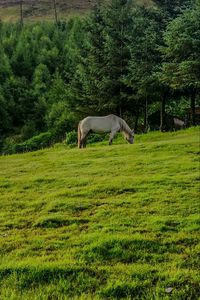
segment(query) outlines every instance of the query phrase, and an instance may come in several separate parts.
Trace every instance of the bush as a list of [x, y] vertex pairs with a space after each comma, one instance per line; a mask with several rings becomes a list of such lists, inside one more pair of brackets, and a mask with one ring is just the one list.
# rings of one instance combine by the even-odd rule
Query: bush
[[106, 134], [99, 134], [93, 133], [89, 135], [88, 138], [88, 143], [93, 143], [100, 142], [104, 140], [106, 136]]
[[[90, 144], [102, 141], [105, 139], [106, 134], [101, 134], [91, 133], [88, 135], [87, 142], [88, 143]], [[66, 142], [68, 145], [75, 146], [77, 143], [77, 131], [74, 130], [68, 133], [66, 133]]]
[[29, 121], [22, 127], [21, 132], [21, 133], [23, 140], [27, 140], [31, 138], [36, 134], [37, 134], [36, 129], [35, 122], [33, 121]]
[[31, 138], [22, 143], [12, 144], [5, 144], [2, 150], [2, 153], [5, 154], [23, 153], [26, 152], [38, 150], [43, 148], [51, 146], [56, 140], [56, 138], [55, 133], [49, 132], [45, 132]]
[[74, 130], [68, 133], [66, 133], [66, 141], [67, 145], [73, 145], [75, 146], [77, 142], [77, 132]]

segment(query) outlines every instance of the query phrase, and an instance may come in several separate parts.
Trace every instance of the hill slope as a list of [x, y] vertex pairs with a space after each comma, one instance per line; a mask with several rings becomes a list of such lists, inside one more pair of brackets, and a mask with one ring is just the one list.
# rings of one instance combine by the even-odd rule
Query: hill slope
[[102, 144], [82, 150], [69, 149], [62, 145], [46, 150], [20, 155], [0, 157], [0, 191], [1, 195], [0, 208], [0, 299], [7, 299], [139, 299], [197, 299], [200, 292], [198, 273], [199, 233], [199, 199], [198, 195], [199, 165], [198, 157], [199, 151], [199, 128], [192, 128], [181, 132], [169, 133], [151, 133], [137, 137], [134, 145], [123, 144], [122, 140], [110, 147]]
[[[36, 1], [31, 0], [23, 1], [23, 13], [24, 21], [35, 21], [54, 20], [54, 10], [53, 1], [46, 0]], [[95, 1], [93, 0], [84, 0], [86, 1], [78, 0], [69, 0], [71, 1], [59, 0], [61, 1], [56, 1], [57, 5], [57, 9], [58, 19], [62, 19], [75, 14], [79, 15], [84, 14], [90, 10], [91, 10], [94, 5]], [[20, 8], [19, 1], [8, 1], [0, 0], [0, 18], [4, 21], [20, 21]]]
[[[50, 20], [54, 20], [54, 7], [53, 0], [23, 0], [23, 13], [24, 21], [26, 22]], [[67, 0], [69, 1], [61, 0], [56, 0], [56, 5], [57, 9], [58, 19], [64, 19], [73, 15], [83, 15], [92, 9], [97, 1], [95, 0]], [[20, 21], [20, 0], [0, 0], [0, 18], [4, 21], [11, 22]], [[149, 5], [153, 1], [149, 0], [138, 0], [139, 4]], [[109, 0], [102, 0], [107, 1]]]

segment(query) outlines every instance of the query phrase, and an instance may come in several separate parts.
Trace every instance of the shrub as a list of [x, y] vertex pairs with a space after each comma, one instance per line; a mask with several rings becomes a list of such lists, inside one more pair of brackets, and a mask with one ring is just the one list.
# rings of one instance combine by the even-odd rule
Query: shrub
[[[91, 143], [90, 144], [103, 141], [105, 138], [106, 134], [102, 134], [90, 133], [87, 138], [87, 143]], [[68, 133], [66, 133], [66, 142], [67, 144], [73, 146], [71, 145], [75, 146], [77, 142], [77, 131], [74, 130]]]
[[73, 145], [75, 146], [77, 142], [77, 133], [74, 129], [73, 131], [66, 133], [66, 143], [69, 145]]
[[27, 140], [31, 138], [36, 134], [37, 134], [36, 129], [35, 123], [34, 121], [30, 121], [28, 122], [22, 127], [21, 132], [21, 133], [23, 140]]
[[88, 138], [88, 142], [91, 143], [100, 142], [104, 140], [106, 135], [107, 134], [97, 134], [93, 133], [89, 135]]
[[56, 136], [55, 133], [51, 132], [45, 132], [31, 138], [22, 143], [11, 144], [9, 143], [4, 145], [2, 152], [4, 154], [8, 154], [21, 153], [25, 152], [38, 150], [43, 148], [48, 147], [53, 144], [56, 140]]

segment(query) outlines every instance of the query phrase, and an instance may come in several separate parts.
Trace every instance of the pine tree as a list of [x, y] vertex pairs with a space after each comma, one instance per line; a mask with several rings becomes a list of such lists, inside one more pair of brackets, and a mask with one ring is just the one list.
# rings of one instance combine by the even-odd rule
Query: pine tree
[[105, 28], [104, 32], [105, 40], [104, 46], [105, 66], [103, 72], [103, 79], [101, 84], [104, 94], [104, 100], [105, 104], [109, 98], [109, 105], [111, 110], [121, 116], [123, 115], [123, 113], [127, 106], [127, 95], [130, 91], [124, 83], [123, 79], [127, 72], [127, 68], [128, 62], [130, 58], [130, 53], [128, 45], [129, 43], [128, 37], [128, 32], [130, 32], [132, 23], [131, 11], [132, 7], [132, 2], [127, 0], [112, 0], [110, 4], [106, 9], [105, 14]]
[[195, 109], [195, 101], [196, 97], [200, 90], [200, 22], [199, 24], [200, 16], [200, 5], [198, 0], [192, 8], [184, 11], [182, 15], [173, 20], [169, 25], [164, 35], [164, 40], [167, 46], [163, 48], [164, 58], [162, 79], [164, 82], [168, 82], [171, 87], [175, 90], [181, 90], [185, 93], [189, 93], [191, 97], [191, 108], [193, 116], [192, 123], [195, 123], [194, 115]]
[[154, 0], [158, 7], [162, 9], [165, 15], [165, 17], [171, 19], [176, 17], [180, 14], [182, 13], [182, 9], [184, 9], [190, 6], [193, 1], [194, 0]]
[[134, 108], [137, 119], [139, 114], [143, 111], [144, 119], [144, 126], [147, 131], [148, 128], [148, 105], [151, 103], [152, 95], [154, 95], [154, 99], [157, 97], [154, 91], [158, 89], [158, 80], [155, 74], [158, 67], [161, 61], [160, 52], [159, 54], [158, 47], [159, 44], [162, 40], [161, 34], [159, 31], [159, 25], [157, 21], [157, 13], [153, 10], [146, 8], [137, 8], [134, 12], [132, 17], [133, 19], [133, 25], [129, 35], [130, 43], [130, 47], [131, 57], [128, 63], [128, 74], [124, 77], [124, 81], [128, 86], [132, 88], [133, 92], [129, 98]]

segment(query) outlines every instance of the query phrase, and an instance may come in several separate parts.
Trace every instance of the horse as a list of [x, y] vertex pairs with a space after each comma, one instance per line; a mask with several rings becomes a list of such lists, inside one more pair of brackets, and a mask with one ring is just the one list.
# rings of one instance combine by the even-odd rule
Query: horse
[[133, 144], [134, 140], [134, 130], [131, 130], [127, 123], [121, 118], [115, 115], [111, 114], [109, 115], [100, 117], [94, 116], [89, 116], [80, 121], [78, 125], [78, 148], [82, 148], [86, 147], [86, 139], [89, 132], [91, 131], [99, 133], [110, 133], [109, 141], [109, 145], [111, 145], [114, 137], [119, 130], [123, 133], [125, 139], [131, 144]]
[[176, 130], [185, 128], [185, 122], [182, 120], [176, 117], [173, 117], [173, 129]]

